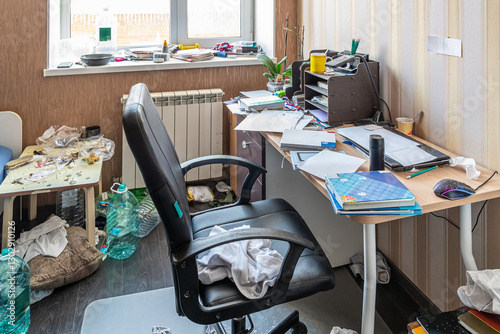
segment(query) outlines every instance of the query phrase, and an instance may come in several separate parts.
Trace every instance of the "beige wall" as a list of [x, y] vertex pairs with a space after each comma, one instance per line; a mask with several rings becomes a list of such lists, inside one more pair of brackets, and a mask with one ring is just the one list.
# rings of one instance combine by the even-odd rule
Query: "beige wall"
[[[416, 125], [416, 134], [457, 154], [474, 158], [476, 162], [492, 170], [500, 170], [500, 56], [500, 1], [493, 0], [299, 0], [299, 18], [306, 26], [306, 50], [325, 48], [336, 50], [349, 49], [351, 38], [361, 38], [358, 52], [366, 52], [381, 65], [381, 95], [390, 105], [393, 119], [399, 116], [414, 117], [420, 109], [425, 112]], [[461, 261], [459, 246], [459, 230], [441, 219], [429, 215], [378, 225], [378, 246], [442, 310], [456, 308], [460, 303], [456, 294], [457, 287], [465, 282], [465, 271]], [[500, 268], [500, 207], [500, 199], [488, 202], [473, 236], [473, 254], [480, 268]], [[463, 57], [459, 58], [426, 52], [426, 35], [444, 36], [463, 40]], [[459, 222], [459, 210], [437, 212], [455, 222]], [[473, 217], [477, 215], [482, 203], [473, 204]]]

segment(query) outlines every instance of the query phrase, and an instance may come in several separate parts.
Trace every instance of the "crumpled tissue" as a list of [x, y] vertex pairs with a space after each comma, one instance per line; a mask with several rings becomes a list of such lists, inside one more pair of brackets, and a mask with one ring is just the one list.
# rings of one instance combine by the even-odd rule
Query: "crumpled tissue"
[[457, 292], [459, 297], [464, 304], [469, 307], [484, 312], [496, 314], [500, 314], [500, 269], [492, 269], [494, 270], [467, 271], [466, 274], [467, 281], [466, 286], [459, 287]]
[[476, 169], [476, 165], [475, 160], [471, 158], [459, 157], [455, 157], [451, 159], [450, 167], [460, 166], [463, 167], [466, 171], [466, 176], [470, 179], [476, 179], [479, 177], [481, 173]]
[[330, 333], [331, 334], [359, 334], [356, 331], [335, 326], [336, 327], [333, 327]]

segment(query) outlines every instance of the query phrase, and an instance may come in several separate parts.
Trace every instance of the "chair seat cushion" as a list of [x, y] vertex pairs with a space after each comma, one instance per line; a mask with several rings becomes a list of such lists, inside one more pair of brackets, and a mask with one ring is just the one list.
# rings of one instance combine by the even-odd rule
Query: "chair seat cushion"
[[[297, 264], [284, 301], [289, 301], [308, 296], [317, 292], [329, 290], [334, 287], [334, 277], [332, 267], [305, 222], [292, 206], [283, 199], [269, 199], [249, 204], [226, 208], [193, 216], [192, 223], [194, 238], [207, 237], [214, 225], [220, 226], [227, 230], [244, 225], [260, 228], [270, 228], [290, 232], [310, 240], [315, 244], [315, 249], [311, 250], [305, 248]], [[202, 301], [205, 306], [214, 306], [229, 302], [246, 299], [228, 278], [210, 285], [200, 285], [200, 293]], [[272, 248], [285, 255], [288, 248], [288, 242], [272, 240]]]
[[0, 183], [2, 182], [5, 176], [4, 168], [5, 168], [6, 163], [12, 160], [13, 158], [13, 153], [11, 149], [3, 146], [0, 146]]

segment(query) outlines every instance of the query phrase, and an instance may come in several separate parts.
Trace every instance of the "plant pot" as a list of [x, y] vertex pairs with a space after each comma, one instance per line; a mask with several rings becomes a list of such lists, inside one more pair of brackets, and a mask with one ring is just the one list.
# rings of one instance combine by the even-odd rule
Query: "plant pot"
[[284, 83], [278, 84], [272, 81], [269, 81], [267, 84], [268, 91], [273, 92], [281, 90], [283, 90]]

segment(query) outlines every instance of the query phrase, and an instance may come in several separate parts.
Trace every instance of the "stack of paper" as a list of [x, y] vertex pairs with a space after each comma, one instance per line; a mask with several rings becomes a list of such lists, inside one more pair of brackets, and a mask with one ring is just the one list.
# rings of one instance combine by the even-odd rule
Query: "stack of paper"
[[181, 50], [176, 52], [174, 56], [173, 55], [174, 58], [190, 62], [194, 62], [198, 61], [209, 60], [213, 58], [213, 54], [211, 50], [204, 49], [200, 49], [196, 48], [196, 49]]
[[234, 130], [249, 131], [274, 132], [282, 133], [287, 129], [302, 129], [312, 120], [312, 116], [306, 116], [300, 111], [274, 110], [266, 110], [249, 114]]
[[420, 205], [416, 202], [415, 197], [392, 173], [383, 171], [372, 171], [371, 172], [343, 173], [327, 177], [325, 181], [328, 193], [334, 209], [337, 214], [346, 215], [420, 215], [422, 209]]

